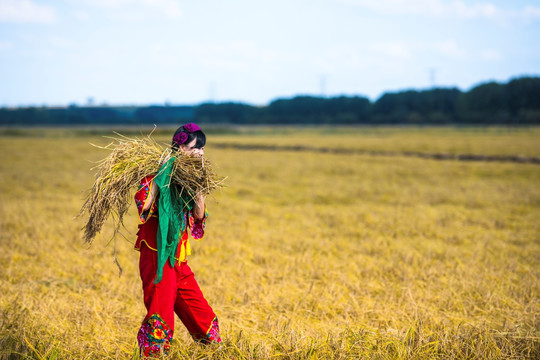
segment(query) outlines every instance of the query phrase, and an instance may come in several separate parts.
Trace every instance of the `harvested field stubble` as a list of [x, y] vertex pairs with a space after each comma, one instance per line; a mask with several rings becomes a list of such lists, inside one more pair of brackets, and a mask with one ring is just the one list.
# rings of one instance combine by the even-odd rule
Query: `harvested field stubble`
[[[210, 213], [205, 240], [193, 243], [193, 254], [189, 261], [204, 292], [220, 318], [224, 342], [222, 348], [194, 345], [178, 320], [171, 358], [264, 359], [434, 358], [523, 359], [540, 357], [539, 265], [540, 261], [540, 166], [532, 164], [442, 162], [413, 158], [295, 152], [246, 151], [212, 148], [212, 142], [229, 142], [231, 137], [210, 136], [206, 152], [218, 174], [229, 177], [224, 188], [207, 201]], [[0, 136], [2, 182], [0, 186], [0, 359], [23, 358], [48, 359], [98, 359], [136, 358], [136, 332], [145, 313], [138, 274], [138, 254], [133, 249], [137, 222], [134, 205], [125, 220], [126, 227], [117, 241], [117, 257], [124, 270], [120, 278], [112, 254], [112, 246], [107, 246], [114, 229], [109, 222], [90, 248], [82, 244], [83, 219], [74, 219], [93, 180], [90, 161], [104, 158], [103, 150], [92, 148], [87, 142], [105, 144], [108, 140], [93, 136], [55, 138], [52, 131], [47, 138]], [[430, 131], [422, 146], [450, 141], [443, 129]], [[531, 134], [518, 133], [501, 136], [504, 142], [526, 143]], [[474, 153], [501, 154], [501, 143], [478, 141], [488, 148]], [[327, 143], [317, 132], [309, 129], [301, 136], [313, 144]], [[265, 136], [244, 136], [239, 142], [267, 141]], [[506, 155], [540, 156], [530, 149], [517, 155], [513, 146]], [[410, 146], [404, 132], [404, 144], [394, 141], [395, 151]], [[362, 131], [354, 134], [362, 144]], [[423, 135], [408, 128], [415, 138]], [[393, 128], [387, 136], [396, 136]]]

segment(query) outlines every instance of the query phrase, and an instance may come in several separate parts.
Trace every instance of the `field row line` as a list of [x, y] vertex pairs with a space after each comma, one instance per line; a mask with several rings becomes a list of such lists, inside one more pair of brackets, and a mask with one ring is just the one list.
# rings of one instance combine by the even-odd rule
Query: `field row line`
[[310, 152], [336, 154], [355, 155], [385, 156], [394, 157], [413, 157], [426, 159], [441, 160], [473, 161], [478, 162], [504, 162], [519, 163], [540, 164], [540, 158], [536, 157], [529, 157], [513, 155], [498, 155], [466, 154], [434, 153], [428, 153], [409, 151], [395, 151], [373, 150], [342, 148], [313, 147], [301, 145], [276, 145], [254, 144], [213, 143], [213, 147], [224, 149], [246, 150], [265, 151], [281, 151], [304, 152]]

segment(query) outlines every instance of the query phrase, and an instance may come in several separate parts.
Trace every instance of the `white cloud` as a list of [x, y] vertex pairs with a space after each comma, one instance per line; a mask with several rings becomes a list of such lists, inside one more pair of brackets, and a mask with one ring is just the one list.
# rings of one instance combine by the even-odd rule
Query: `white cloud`
[[324, 51], [318, 56], [314, 56], [307, 60], [301, 59], [305, 64], [314, 64], [317, 71], [325, 73], [333, 73], [341, 71], [345, 69], [351, 70], [359, 68], [365, 65], [367, 56], [366, 56], [365, 51], [361, 52], [354, 47], [341, 44], [334, 44]]
[[254, 66], [258, 67], [273, 66], [284, 59], [291, 63], [302, 63], [301, 58], [291, 53], [285, 53], [261, 48], [257, 43], [249, 41], [233, 41], [226, 43], [189, 43], [182, 47], [182, 51], [188, 54], [190, 59], [208, 69], [236, 72], [244, 72], [249, 68]]
[[77, 0], [71, 0], [70, 2], [76, 5], [80, 4], [82, 2], [88, 6], [97, 8], [117, 14], [120, 14], [124, 17], [135, 19], [143, 18], [152, 12], [165, 17], [173, 19], [177, 19], [181, 17], [182, 13], [179, 0]]
[[390, 42], [386, 43], [375, 44], [375, 50], [385, 55], [395, 58], [403, 60], [404, 59], [409, 59], [411, 56], [411, 52], [409, 47], [407, 44], [399, 42]]
[[522, 17], [523, 17], [528, 21], [540, 20], [540, 7], [530, 6], [526, 6], [522, 11], [521, 13]]
[[493, 4], [489, 3], [475, 4], [470, 6], [465, 4], [461, 1], [454, 1], [449, 7], [449, 11], [455, 13], [458, 17], [463, 18], [482, 18], [480, 17], [488, 18], [492, 18], [497, 15], [499, 10]]
[[76, 19], [80, 21], [85, 22], [89, 21], [91, 18], [90, 14], [86, 13], [88, 12], [80, 11], [75, 11], [74, 14], [73, 14]]
[[48, 43], [49, 43], [51, 47], [58, 48], [74, 48], [77, 44], [72, 41], [67, 39], [67, 38], [56, 36], [50, 36], [48, 39]]
[[490, 3], [483, 3], [468, 5], [462, 1], [458, 0], [451, 1], [441, 0], [417, 0], [413, 1], [407, 0], [340, 0], [344, 3], [360, 6], [383, 13], [400, 14], [411, 14], [423, 16], [446, 16], [471, 19], [476, 18], [491, 18], [499, 13], [498, 7]]
[[456, 59], [460, 59], [466, 57], [466, 55], [465, 51], [461, 49], [455, 40], [451, 39], [439, 43], [435, 45], [435, 47], [439, 53]]
[[175, 0], [141, 0], [141, 4], [159, 9], [165, 13], [168, 17], [173, 18], [177, 18], [181, 17], [182, 12], [179, 3], [179, 1]]
[[9, 50], [13, 48], [13, 44], [12, 42], [4, 41], [0, 41], [0, 52], [8, 51]]
[[483, 50], [480, 54], [480, 56], [483, 60], [490, 61], [497, 61], [502, 59], [503, 57], [501, 53], [499, 51], [491, 49], [485, 49], [487, 50]]
[[540, 6], [528, 5], [521, 8], [517, 9], [515, 4], [510, 3], [504, 8], [496, 6], [494, 3], [488, 1], [471, 4], [470, 1], [460, 0], [376, 0], [339, 0], [343, 3], [368, 9], [385, 14], [410, 15], [415, 15], [429, 17], [447, 17], [463, 19], [489, 19], [504, 24], [508, 21], [524, 21], [529, 22], [540, 21]]
[[340, 0], [344, 3], [364, 7], [373, 10], [385, 13], [404, 14], [438, 13], [439, 14], [443, 12], [443, 8], [439, 0], [418, 0], [413, 2], [405, 0], [380, 0], [376, 1], [368, 0]]
[[30, 0], [0, 0], [0, 22], [19, 23], [39, 23], [48, 24], [56, 22], [56, 14], [55, 9], [49, 6], [40, 5]]

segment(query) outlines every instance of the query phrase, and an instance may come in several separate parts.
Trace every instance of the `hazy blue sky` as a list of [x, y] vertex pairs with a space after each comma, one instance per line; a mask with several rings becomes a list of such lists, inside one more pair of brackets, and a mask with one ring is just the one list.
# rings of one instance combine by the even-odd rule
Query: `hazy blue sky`
[[221, 101], [240, 101], [256, 104], [266, 104], [273, 99], [301, 94], [324, 95], [364, 95], [375, 101], [384, 91], [456, 86], [463, 90], [487, 80], [506, 81], [515, 76], [540, 74], [540, 0], [271, 0], [267, 1], [245, 0], [208, 1], [204, 0], [0, 0], [0, 106], [85, 104], [91, 96], [97, 104], [146, 104], [153, 103], [192, 104], [210, 100]]

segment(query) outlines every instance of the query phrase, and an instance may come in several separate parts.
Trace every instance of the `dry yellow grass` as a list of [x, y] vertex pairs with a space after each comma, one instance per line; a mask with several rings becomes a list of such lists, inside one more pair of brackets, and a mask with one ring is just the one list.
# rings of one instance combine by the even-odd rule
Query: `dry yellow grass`
[[[438, 161], [409, 158], [284, 152], [213, 150], [212, 142], [230, 141], [231, 136], [209, 136], [206, 152], [218, 174], [228, 176], [227, 187], [208, 200], [210, 215], [205, 239], [194, 244], [190, 263], [204, 292], [220, 319], [224, 341], [222, 348], [194, 345], [178, 320], [171, 358], [188, 359], [319, 359], [386, 358], [428, 359], [437, 358], [520, 359], [540, 357], [540, 221], [540, 165], [523, 164]], [[89, 250], [82, 244], [82, 220], [73, 220], [93, 179], [90, 161], [103, 158], [103, 152], [87, 144], [107, 141], [97, 136], [60, 136], [52, 130], [44, 137], [0, 136], [0, 149], [5, 156], [0, 164], [0, 359], [127, 359], [136, 357], [136, 332], [145, 313], [137, 267], [138, 255], [133, 249], [137, 219], [132, 208], [118, 242], [118, 258], [124, 269], [121, 278], [112, 259], [112, 246], [107, 247], [113, 228], [108, 225]], [[474, 153], [518, 154], [539, 155], [529, 138], [540, 140], [538, 128], [483, 139], [480, 133]], [[445, 148], [454, 140], [456, 149], [462, 146], [458, 130], [451, 136], [442, 129], [405, 130], [386, 129], [393, 142], [383, 145], [396, 150], [414, 145], [408, 137], [422, 138], [427, 150]], [[328, 146], [319, 129], [305, 129], [296, 139]], [[235, 136], [239, 142], [267, 142], [277, 138], [272, 135]], [[371, 146], [367, 135], [355, 130], [356, 146]]]
[[[285, 146], [290, 145], [299, 145], [319, 148], [348, 149], [372, 151], [416, 152], [454, 154], [512, 155], [516, 156], [540, 157], [540, 127], [525, 127], [521, 128], [511, 127], [411, 127], [337, 127], [333, 128], [323, 127], [304, 128], [304, 127], [285, 126], [276, 128], [244, 128], [240, 127], [236, 129], [239, 134], [233, 133], [227, 136], [221, 136], [216, 139], [219, 143], [228, 144], [249, 144]], [[247, 134], [252, 136], [243, 136]]]

